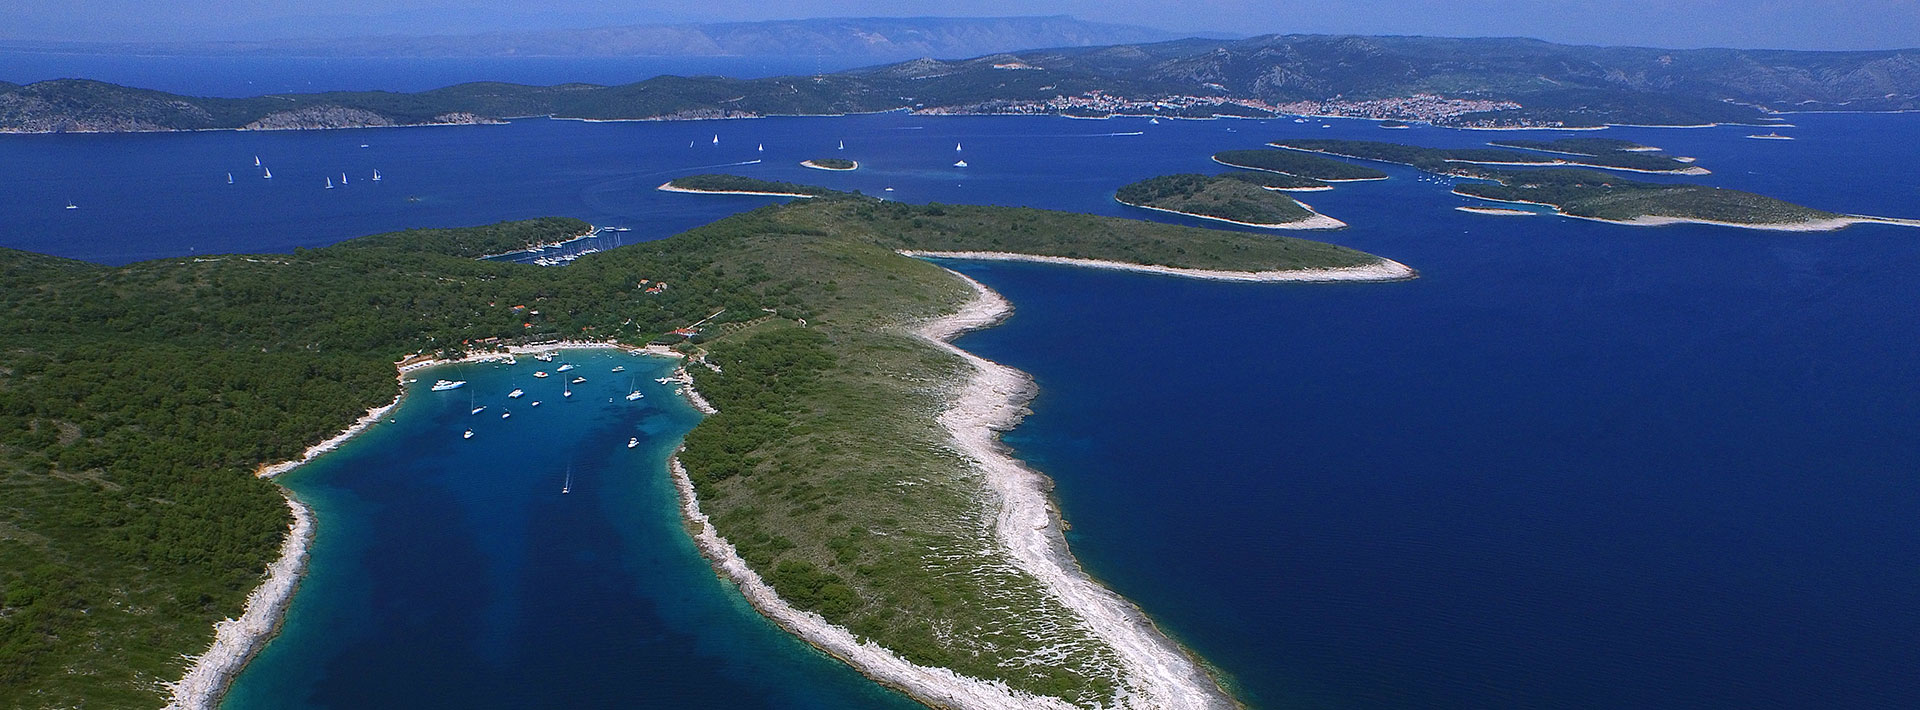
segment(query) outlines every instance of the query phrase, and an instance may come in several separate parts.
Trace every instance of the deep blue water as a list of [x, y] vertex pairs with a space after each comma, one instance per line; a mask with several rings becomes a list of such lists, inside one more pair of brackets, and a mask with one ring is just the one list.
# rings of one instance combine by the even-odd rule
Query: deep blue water
[[[700, 415], [654, 379], [672, 371], [672, 361], [600, 351], [570, 351], [564, 355], [587, 380], [564, 399], [559, 376], [535, 380], [531, 371], [554, 368], [526, 358], [517, 366], [482, 364], [423, 371], [411, 377], [467, 379], [464, 389], [431, 393], [418, 384], [388, 422], [282, 480], [318, 515], [316, 546], [282, 632], [238, 678], [223, 707], [233, 710], [396, 707], [493, 708], [570, 707], [910, 708], [916, 706], [771, 626], [719, 579], [685, 534], [663, 461]], [[647, 395], [636, 403], [623, 399], [632, 385]], [[518, 401], [505, 396], [516, 386], [528, 390]]]
[[[1245, 286], [1026, 265], [956, 265], [1008, 294], [1020, 310], [1005, 326], [968, 336], [963, 345], [1034, 374], [1042, 386], [1035, 413], [1007, 440], [1056, 480], [1075, 550], [1088, 567], [1224, 670], [1257, 707], [1895, 708], [1920, 706], [1920, 606], [1920, 439], [1911, 428], [1920, 418], [1920, 231], [1875, 225], [1822, 234], [1775, 234], [1706, 227], [1633, 228], [1546, 217], [1486, 217], [1451, 210], [1468, 201], [1397, 166], [1391, 179], [1303, 197], [1353, 228], [1318, 237], [1391, 257], [1421, 270], [1420, 280], [1391, 284]], [[623, 239], [654, 239], [773, 199], [664, 194], [651, 189], [672, 176], [760, 158], [726, 170], [920, 201], [1014, 204], [1177, 221], [1113, 204], [1112, 189], [1145, 175], [1218, 169], [1207, 155], [1291, 134], [1473, 145], [1496, 135], [1420, 128], [1387, 133], [1364, 123], [1082, 121], [1056, 118], [881, 116], [609, 125], [539, 120], [496, 126], [306, 133], [0, 137], [0, 244], [110, 262], [215, 251], [286, 250], [389, 229], [561, 214], [634, 227]], [[380, 695], [433, 706], [432, 696], [400, 695], [401, 670], [496, 691], [521, 666], [559, 675], [548, 659], [621, 665], [589, 671], [596, 696], [644, 705], [657, 685], [733, 688], [768, 705], [889, 703], [888, 693], [848, 700], [865, 683], [754, 618], [690, 556], [654, 457], [634, 457], [633, 486], [653, 486], [575, 521], [545, 498], [477, 508], [460, 496], [516, 497], [521, 475], [550, 477], [572, 449], [614, 448], [621, 416], [525, 438], [526, 470], [461, 486], [457, 444], [426, 409], [289, 479], [322, 513], [321, 547], [341, 546], [338, 588], [313, 579], [298, 601], [358, 624], [375, 609], [395, 632], [332, 645], [290, 629], [262, 658], [305, 686], [276, 702], [323, 696], [344, 707]], [[1757, 191], [1831, 210], [1920, 218], [1915, 115], [1794, 116], [1796, 142], [1746, 141], [1753, 129], [1616, 129], [1601, 133], [1667, 147], [1715, 171], [1700, 182]], [[654, 584], [650, 572], [596, 576], [593, 563], [532, 561], [567, 540], [595, 541], [595, 560], [673, 557], [687, 583]], [[853, 174], [804, 170], [797, 161], [831, 154], [863, 162]], [[409, 652], [370, 665], [355, 658], [388, 643]], [[623, 450], [581, 456], [575, 466], [604, 470]], [[328, 192], [321, 177], [346, 170], [356, 181]], [[255, 153], [275, 169], [272, 182], [251, 172]], [[376, 166], [389, 178], [377, 187], [359, 178]], [[556, 604], [584, 585], [592, 602]], [[950, 168], [958, 141], [971, 168]], [[592, 625], [568, 615], [598, 609]]]

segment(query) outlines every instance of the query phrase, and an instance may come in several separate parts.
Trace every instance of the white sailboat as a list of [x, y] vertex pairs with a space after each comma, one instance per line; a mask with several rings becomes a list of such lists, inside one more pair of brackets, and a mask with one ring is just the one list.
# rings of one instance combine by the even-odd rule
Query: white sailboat
[[720, 142], [716, 133], [712, 138], [712, 144], [716, 145]]
[[635, 387], [632, 378], [630, 378], [630, 392], [626, 396], [626, 401], [634, 401], [640, 399], [644, 396], [640, 390]]
[[227, 173], [227, 184], [233, 184], [234, 182], [232, 173]]
[[329, 176], [326, 180], [326, 189], [333, 189], [336, 188], [334, 184]]
[[757, 147], [757, 152], [764, 152], [764, 144], [759, 144]]
[[563, 386], [563, 397], [569, 398], [573, 395], [570, 389], [570, 383], [567, 383], [567, 384]]
[[627, 444], [628, 449], [636, 448], [639, 443], [637, 437], [632, 437]]
[[840, 150], [844, 150], [845, 146], [844, 145], [844, 140], [840, 140], [837, 149]]
[[372, 172], [372, 181], [381, 181], [382, 177], [380, 173], [376, 168]]
[[1150, 124], [1154, 125], [1158, 125], [1159, 123], [1157, 117], [1150, 119]]
[[473, 438], [474, 434], [471, 429], [467, 429], [463, 434], [463, 439], [469, 439]]
[[76, 204], [69, 200], [65, 207], [66, 210], [77, 210], [78, 208]]
[[566, 494], [570, 493], [571, 483], [571, 465], [569, 465], [563, 485], [562, 494]]
[[273, 177], [270, 168], [266, 168], [264, 170], [263, 179], [270, 179]]
[[960, 152], [963, 150], [961, 144], [957, 142], [955, 148], [956, 152]]
[[254, 165], [257, 167], [261, 167], [262, 165], [260, 158], [256, 155], [254, 158]]
[[963, 168], [968, 167], [968, 163], [963, 159], [955, 162], [952, 166]]
[[505, 419], [510, 417], [511, 415], [510, 411], [503, 410], [500, 418]]
[[347, 174], [343, 172], [341, 176], [342, 178], [341, 185], [345, 186], [348, 182], [348, 178]]

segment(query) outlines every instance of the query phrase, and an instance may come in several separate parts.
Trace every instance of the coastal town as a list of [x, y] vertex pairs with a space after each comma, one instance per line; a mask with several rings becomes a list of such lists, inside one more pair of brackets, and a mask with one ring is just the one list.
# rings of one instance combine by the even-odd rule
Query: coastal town
[[1262, 118], [1286, 115], [1411, 121], [1440, 123], [1469, 114], [1519, 109], [1521, 105], [1512, 101], [1454, 98], [1424, 93], [1394, 98], [1352, 100], [1340, 98], [1321, 101], [1299, 101], [1280, 103], [1221, 95], [1173, 95], [1151, 98], [1133, 98], [1094, 90], [1073, 96], [1062, 95], [1043, 100], [992, 100], [957, 106], [920, 107], [913, 110], [914, 115], [959, 115], [982, 114], [998, 115], [1159, 116], [1182, 118], [1208, 118], [1226, 116]]

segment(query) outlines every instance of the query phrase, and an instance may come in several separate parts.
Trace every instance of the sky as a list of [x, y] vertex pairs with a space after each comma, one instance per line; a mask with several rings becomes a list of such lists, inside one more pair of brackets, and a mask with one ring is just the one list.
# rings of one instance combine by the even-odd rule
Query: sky
[[556, 29], [633, 24], [763, 20], [814, 17], [1073, 15], [1083, 20], [1141, 25], [1176, 31], [1250, 35], [1272, 33], [1415, 34], [1449, 36], [1525, 36], [1565, 43], [1656, 46], [1677, 48], [1718, 47], [1804, 49], [1879, 49], [1920, 47], [1920, 0], [1026, 0], [700, 0], [542, 0], [534, 3], [503, 0], [191, 0], [0, 0], [0, 39], [38, 41], [254, 40], [293, 37], [460, 34], [517, 29]]

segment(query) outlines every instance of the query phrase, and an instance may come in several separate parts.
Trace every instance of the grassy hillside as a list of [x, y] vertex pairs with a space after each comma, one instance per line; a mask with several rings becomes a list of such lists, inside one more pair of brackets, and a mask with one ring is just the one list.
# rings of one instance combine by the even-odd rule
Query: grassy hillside
[[[295, 254], [168, 259], [112, 268], [0, 250], [0, 528], [0, 707], [148, 707], [160, 704], [157, 682], [178, 677], [183, 655], [204, 649], [216, 620], [235, 615], [283, 537], [289, 519], [276, 487], [249, 474], [258, 464], [290, 458], [397, 394], [393, 361], [416, 352], [454, 353], [474, 340], [591, 337], [639, 343], [725, 307], [721, 321], [758, 321], [715, 329], [711, 357], [726, 374], [694, 368], [702, 389], [723, 410], [689, 434], [685, 459], [718, 529], [786, 597], [914, 659], [1026, 689], [1090, 702], [1111, 693], [1107, 650], [1077, 628], [1054, 624], [1062, 611], [1033, 582], [992, 554], [977, 481], [957, 463], [933, 420], [960, 364], [903, 333], [901, 324], [945, 312], [965, 297], [966, 289], [933, 265], [894, 254], [894, 248], [1004, 249], [1247, 270], [1349, 265], [1373, 260], [1352, 250], [1309, 242], [1033, 210], [886, 203], [858, 198], [830, 198], [756, 210], [669, 238], [590, 255], [560, 269], [475, 260], [474, 253], [568, 238], [587, 225], [562, 219], [380, 235]], [[1036, 665], [1022, 659], [1040, 647], [1069, 649], [1066, 659]], [[672, 281], [675, 289], [648, 295], [642, 278]]]

